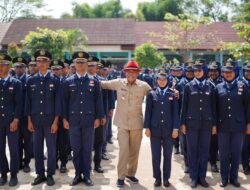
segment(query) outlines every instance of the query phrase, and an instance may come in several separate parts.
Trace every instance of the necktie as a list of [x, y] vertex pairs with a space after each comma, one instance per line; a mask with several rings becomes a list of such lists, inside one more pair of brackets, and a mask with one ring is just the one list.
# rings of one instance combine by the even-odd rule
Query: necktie
[[161, 91], [161, 96], [165, 95], [164, 94], [164, 91], [162, 89]]
[[203, 83], [201, 81], [199, 84], [199, 88], [202, 89], [203, 85]]

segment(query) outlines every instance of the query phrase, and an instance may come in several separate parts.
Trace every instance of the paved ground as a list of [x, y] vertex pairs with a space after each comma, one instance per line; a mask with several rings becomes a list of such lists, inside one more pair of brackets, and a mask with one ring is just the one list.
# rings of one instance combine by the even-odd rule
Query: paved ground
[[[114, 144], [108, 146], [110, 160], [101, 162], [105, 170], [105, 174], [98, 174], [94, 172], [92, 174], [92, 178], [95, 183], [95, 186], [91, 188], [86, 187], [84, 184], [80, 184], [74, 187], [69, 186], [69, 184], [72, 180], [74, 176], [74, 169], [71, 161], [68, 165], [68, 173], [64, 174], [61, 174], [57, 171], [56, 175], [54, 176], [56, 184], [52, 187], [49, 187], [45, 184], [34, 187], [30, 185], [36, 175], [34, 169], [34, 159], [31, 164], [32, 170], [30, 174], [23, 173], [21, 170], [18, 175], [19, 181], [19, 185], [14, 188], [9, 188], [8, 186], [0, 187], [0, 190], [5, 189], [20, 189], [25, 190], [32, 189], [44, 189], [48, 190], [57, 189], [64, 189], [62, 190], [73, 189], [75, 190], [80, 189], [85, 189], [106, 190], [118, 189], [116, 186], [117, 175], [116, 174], [116, 169], [118, 156], [118, 144], [116, 138], [116, 128], [114, 125], [113, 129], [114, 133]], [[141, 182], [136, 185], [130, 183], [126, 181], [126, 185], [123, 189], [125, 190], [130, 189], [137, 190], [141, 190], [154, 189], [159, 190], [165, 188], [154, 188], [153, 184], [154, 180], [152, 176], [151, 151], [150, 148], [149, 139], [144, 136], [143, 139], [140, 154], [137, 176]], [[177, 190], [191, 189], [189, 186], [189, 176], [183, 172], [183, 157], [180, 155], [173, 155], [172, 164], [172, 175], [170, 180], [171, 186], [167, 189], [179, 189]], [[219, 181], [220, 179], [219, 174], [215, 174], [210, 172], [210, 166], [208, 166], [207, 180], [210, 185], [210, 189], [223, 189], [219, 187]], [[250, 190], [250, 176], [247, 177], [243, 174], [241, 169], [239, 180], [242, 186], [241, 189], [246, 189]], [[235, 189], [230, 185], [225, 189]], [[202, 189], [199, 185], [197, 189]]]

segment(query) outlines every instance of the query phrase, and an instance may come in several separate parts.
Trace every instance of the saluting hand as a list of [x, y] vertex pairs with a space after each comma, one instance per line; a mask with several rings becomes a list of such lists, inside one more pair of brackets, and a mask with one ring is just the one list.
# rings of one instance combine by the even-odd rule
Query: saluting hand
[[151, 132], [149, 128], [147, 128], [145, 132], [145, 134], [148, 138], [149, 137], [151, 136]]
[[11, 122], [10, 127], [10, 131], [13, 132], [17, 131], [18, 127], [18, 119], [15, 119]]
[[174, 138], [174, 139], [178, 137], [178, 130], [173, 130], [172, 134], [172, 138]]
[[184, 135], [186, 135], [186, 125], [181, 125], [181, 130]]
[[97, 118], [94, 122], [94, 128], [98, 128], [100, 125], [100, 120], [98, 119]]

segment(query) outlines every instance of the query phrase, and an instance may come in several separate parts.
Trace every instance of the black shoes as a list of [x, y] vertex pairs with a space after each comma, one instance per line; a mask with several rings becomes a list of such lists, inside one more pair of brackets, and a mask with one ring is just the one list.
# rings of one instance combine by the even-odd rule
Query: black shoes
[[190, 167], [186, 166], [184, 168], [184, 173], [189, 173], [189, 168]]
[[92, 180], [90, 178], [84, 177], [83, 182], [88, 186], [93, 186], [94, 184]]
[[236, 180], [230, 180], [230, 182], [233, 186], [237, 188], [240, 187], [240, 183]]
[[161, 180], [160, 179], [156, 179], [154, 183], [155, 188], [156, 187], [160, 187], [162, 184]]
[[14, 175], [12, 175], [10, 181], [9, 182], [9, 186], [12, 187], [17, 185], [18, 183], [18, 179], [16, 174]]
[[196, 188], [197, 186], [197, 180], [193, 180], [192, 178], [191, 182], [190, 186], [192, 187], [190, 188]]
[[249, 175], [250, 174], [250, 170], [247, 168], [248, 169], [244, 169], [244, 173], [245, 175]]
[[4, 186], [7, 182], [7, 174], [2, 174], [0, 180], [0, 186]]
[[211, 166], [211, 171], [215, 173], [219, 173], [219, 170], [216, 164], [212, 165]]
[[102, 154], [102, 160], [109, 160], [108, 156], [106, 154]]
[[220, 185], [220, 187], [226, 187], [228, 184], [228, 180], [221, 180]]
[[104, 173], [104, 170], [103, 169], [100, 165], [96, 165], [94, 170], [98, 173]]
[[179, 151], [179, 147], [177, 148], [178, 147], [174, 148], [174, 154], [176, 155], [180, 153]]
[[52, 176], [48, 176], [47, 179], [47, 185], [49, 186], [53, 186], [55, 184], [54, 180]]
[[164, 187], [169, 187], [170, 185], [170, 184], [168, 180], [164, 180], [164, 184], [163, 182]]
[[111, 140], [108, 141], [109, 144], [113, 144], [113, 141]]
[[46, 181], [47, 180], [44, 174], [40, 175], [38, 175], [34, 180], [34, 182], [30, 185], [34, 186], [42, 183]]
[[25, 166], [24, 164], [23, 171], [23, 172], [28, 173], [32, 170], [31, 169], [29, 165], [27, 163]]
[[198, 182], [202, 187], [207, 188], [209, 187], [209, 185], [206, 181], [205, 179], [201, 179], [199, 180], [198, 181]]
[[119, 187], [123, 187], [125, 185], [124, 180], [120, 179], [118, 179], [116, 184], [118, 188]]
[[67, 169], [65, 165], [61, 165], [60, 169], [60, 173], [66, 173]]
[[127, 178], [132, 182], [135, 184], [137, 184], [139, 181], [136, 177], [132, 176], [134, 177], [128, 176], [125, 177]]
[[83, 181], [83, 180], [81, 176], [75, 176], [75, 177], [71, 183], [70, 182], [70, 186], [74, 186], [78, 184]]

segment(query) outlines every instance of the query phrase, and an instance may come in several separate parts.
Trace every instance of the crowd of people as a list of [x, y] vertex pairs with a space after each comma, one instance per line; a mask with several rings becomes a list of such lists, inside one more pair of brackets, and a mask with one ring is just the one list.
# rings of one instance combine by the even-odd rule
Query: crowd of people
[[[199, 184], [204, 187], [209, 187], [206, 178], [207, 166], [210, 161], [212, 172], [220, 172], [221, 176], [220, 186], [225, 187], [229, 182], [236, 187], [240, 187], [238, 180], [239, 166], [241, 162], [246, 175], [250, 175], [250, 62], [243, 63], [242, 75], [237, 61], [229, 60], [224, 63], [214, 62], [208, 63], [202, 59], [164, 66], [157, 69], [141, 69], [136, 61], [129, 61], [121, 71], [112, 68], [110, 63], [82, 51], [74, 52], [71, 60], [53, 60], [49, 51], [39, 49], [31, 60], [21, 57], [12, 58], [6, 54], [0, 55], [0, 119], [1, 123], [0, 132], [0, 186], [6, 185], [8, 178], [7, 173], [10, 172], [9, 186], [16, 186], [18, 182], [17, 173], [21, 170], [26, 173], [30, 172], [30, 161], [33, 156], [35, 160], [35, 169], [37, 176], [31, 185], [36, 185], [46, 182], [48, 186], [53, 186], [55, 182], [53, 176], [58, 168], [62, 174], [67, 172], [67, 162], [72, 158], [75, 171], [75, 176], [70, 185], [74, 186], [83, 181], [87, 186], [94, 186], [91, 176], [92, 168], [95, 172], [104, 173], [101, 164], [102, 160], [108, 160], [107, 145], [112, 143], [112, 117], [115, 108], [114, 123], [117, 127], [118, 133], [119, 156], [117, 168], [118, 177], [117, 182], [117, 187], [123, 187], [125, 183], [125, 178], [134, 183], [140, 182], [136, 177], [140, 147], [144, 128], [146, 136], [150, 138], [153, 172], [155, 180], [154, 186], [170, 186], [172, 154], [182, 154], [184, 159], [184, 172], [189, 173], [191, 180], [190, 184], [193, 189]], [[8, 144], [10, 152], [10, 163], [8, 163], [6, 153], [6, 136], [8, 140]], [[44, 153], [44, 138], [47, 146], [47, 159]], [[142, 107], [146, 96], [146, 106], [144, 115]], [[162, 148], [163, 150], [163, 169], [161, 167]], [[45, 157], [47, 161], [47, 171], [44, 165]], [[220, 168], [216, 165], [220, 159]], [[90, 167], [94, 161], [94, 168]]]

